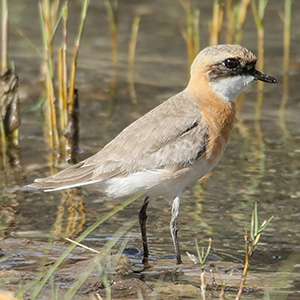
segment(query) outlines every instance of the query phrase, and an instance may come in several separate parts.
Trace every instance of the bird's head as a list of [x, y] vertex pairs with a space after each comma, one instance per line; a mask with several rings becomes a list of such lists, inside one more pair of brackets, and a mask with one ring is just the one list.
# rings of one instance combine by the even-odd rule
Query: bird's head
[[210, 86], [214, 92], [224, 99], [231, 102], [234, 101], [237, 96], [244, 91], [251, 85], [253, 81], [258, 80], [270, 83], [277, 83], [276, 79], [255, 69], [255, 65], [257, 60], [256, 56], [250, 51], [239, 45], [232, 45], [226, 44], [224, 45], [220, 45], [208, 47], [202, 50], [195, 59], [191, 66], [191, 76], [190, 83], [196, 84], [197, 81], [206, 81]]

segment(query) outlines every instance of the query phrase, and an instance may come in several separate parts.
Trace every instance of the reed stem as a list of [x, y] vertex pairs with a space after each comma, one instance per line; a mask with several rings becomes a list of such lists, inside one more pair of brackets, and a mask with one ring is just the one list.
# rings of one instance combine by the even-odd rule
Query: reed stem
[[85, 22], [88, 8], [90, 0], [84, 0], [81, 12], [81, 19], [78, 32], [77, 39], [76, 39], [73, 51], [73, 57], [71, 70], [70, 81], [69, 102], [69, 112], [74, 110], [74, 103], [75, 83], [76, 72], [77, 66], [77, 62], [81, 39]]
[[112, 60], [114, 67], [116, 67], [118, 63], [118, 13], [117, 9], [118, 5], [118, 1], [115, 1], [114, 4], [115, 7], [113, 7], [112, 2], [109, 0], [105, 0], [105, 4], [109, 21], [110, 29], [112, 37]]
[[2, 164], [4, 168], [6, 167], [7, 147], [7, 143], [5, 131], [4, 124], [4, 122], [0, 113], [0, 138], [1, 148], [2, 160]]
[[194, 59], [198, 53], [200, 49], [200, 41], [199, 26], [200, 14], [200, 10], [195, 8], [194, 1], [192, 2], [193, 1], [178, 0], [180, 4], [183, 8], [185, 10], [186, 18], [186, 29], [182, 34], [185, 40], [187, 48], [187, 50], [189, 66], [191, 65]]
[[[263, 71], [264, 67], [264, 24], [265, 10], [268, 3], [268, 0], [262, 0], [258, 1], [258, 7], [256, 4], [255, 0], [252, 0], [251, 3], [252, 10], [257, 30], [258, 42], [258, 62], [257, 66], [260, 71]], [[258, 83], [258, 95], [257, 99], [255, 117], [256, 121], [260, 120], [261, 112], [261, 108], [263, 101], [263, 90], [264, 84], [261, 80]]]
[[292, 4], [292, 0], [285, 0], [285, 5], [284, 24], [284, 49], [283, 64], [283, 68], [285, 72], [288, 72], [290, 65], [290, 49], [291, 29], [291, 18]]
[[135, 17], [135, 18], [132, 24], [131, 37], [129, 44], [128, 51], [128, 75], [129, 91], [132, 103], [137, 103], [137, 98], [134, 86], [134, 68], [135, 58], [137, 39], [139, 29], [140, 17]]
[[289, 79], [290, 57], [290, 50], [291, 28], [291, 20], [292, 4], [293, 0], [285, 0], [285, 4], [284, 17], [283, 21], [284, 23], [284, 44], [283, 67], [284, 72], [283, 81], [283, 92], [279, 110], [279, 116], [280, 126], [283, 132], [284, 140], [289, 139], [290, 135], [285, 119], [286, 106], [288, 101], [289, 95]]
[[1, 51], [2, 49], [1, 62], [1, 73], [3, 74], [6, 72], [8, 64], [8, 9], [7, 0], [2, 0], [2, 35], [1, 37], [2, 41], [1, 45], [2, 43]]
[[210, 42], [211, 45], [215, 45], [219, 43], [219, 40], [222, 26], [224, 11], [224, 5], [223, 0], [214, 0], [213, 8], [213, 12], [211, 25]]
[[258, 215], [257, 202], [255, 202], [254, 207], [251, 218], [250, 229], [250, 238], [248, 232], [247, 227], [245, 227], [245, 232], [244, 236], [245, 244], [245, 262], [241, 281], [237, 296], [236, 296], [235, 300], [239, 300], [241, 297], [242, 292], [245, 285], [247, 275], [250, 263], [251, 258], [256, 248], [259, 241], [261, 235], [264, 230], [269, 224], [273, 218], [273, 216], [266, 220], [260, 225], [259, 224]]
[[46, 0], [39, 3], [40, 17], [41, 23], [44, 48], [45, 75], [46, 94], [47, 106], [47, 120], [48, 130], [47, 135], [49, 139], [49, 145], [51, 149], [57, 148], [59, 144], [59, 140], [57, 126], [57, 121], [55, 105], [54, 87], [53, 80], [53, 67], [51, 54], [52, 50], [51, 42], [50, 44], [48, 40], [52, 38], [52, 34], [47, 26], [50, 26], [49, 20], [50, 19], [46, 17], [49, 16], [49, 10], [48, 1]]
[[67, 31], [68, 9], [68, 2], [66, 1], [64, 6], [62, 10], [63, 26], [63, 41], [61, 57], [62, 69], [62, 83], [61, 81], [62, 86], [60, 87], [62, 91], [62, 100], [61, 98], [62, 104], [61, 103], [62, 108], [61, 117], [62, 118], [61, 122], [63, 126], [62, 129], [63, 130], [66, 128], [68, 120], [68, 82], [67, 61]]

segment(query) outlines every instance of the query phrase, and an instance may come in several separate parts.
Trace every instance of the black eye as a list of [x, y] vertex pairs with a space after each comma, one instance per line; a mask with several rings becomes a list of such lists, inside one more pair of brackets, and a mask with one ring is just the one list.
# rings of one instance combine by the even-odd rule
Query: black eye
[[239, 61], [237, 59], [231, 58], [227, 58], [229, 59], [224, 60], [224, 62], [223, 62], [225, 66], [229, 69], [234, 69], [238, 67], [239, 65]]

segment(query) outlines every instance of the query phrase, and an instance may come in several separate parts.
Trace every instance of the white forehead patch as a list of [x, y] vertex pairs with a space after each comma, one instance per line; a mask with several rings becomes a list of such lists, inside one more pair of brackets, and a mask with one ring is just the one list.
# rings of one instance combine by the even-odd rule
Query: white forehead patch
[[212, 88], [220, 97], [229, 102], [234, 102], [236, 97], [243, 92], [251, 85], [254, 80], [254, 77], [250, 75], [237, 75], [233, 76], [222, 78], [209, 82]]

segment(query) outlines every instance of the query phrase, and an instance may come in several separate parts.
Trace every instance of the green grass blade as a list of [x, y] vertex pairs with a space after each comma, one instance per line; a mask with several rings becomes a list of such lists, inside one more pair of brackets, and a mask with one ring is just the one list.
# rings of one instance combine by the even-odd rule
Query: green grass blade
[[253, 209], [251, 218], [250, 231], [250, 240], [253, 241], [254, 239], [255, 233], [254, 235], [255, 222], [254, 211]]
[[258, 230], [258, 234], [260, 234], [269, 224], [273, 218], [275, 216], [271, 216], [267, 221], [264, 221]]
[[257, 203], [255, 200], [254, 212], [255, 228], [254, 235], [255, 237], [258, 233], [258, 229], [259, 225], [258, 216]]
[[195, 239], [196, 250], [197, 252], [198, 259], [201, 265], [202, 264], [203, 264], [202, 256], [200, 250], [197, 240]]
[[[98, 227], [114, 215], [133, 202], [142, 195], [142, 194], [131, 198], [118, 206], [114, 209], [108, 213], [88, 228], [76, 239], [76, 242], [80, 243], [80, 242]], [[76, 244], [71, 244], [65, 251], [61, 256], [48, 271], [40, 282], [36, 287], [31, 297], [31, 300], [35, 300], [40, 293], [45, 284], [46, 284], [55, 271], [58, 267], [65, 259], [76, 246]]]
[[120, 236], [124, 235], [136, 222], [137, 221], [132, 221], [127, 224], [123, 225], [122, 227], [117, 230], [112, 239], [107, 242], [105, 246], [101, 249], [100, 254], [96, 255], [95, 256], [88, 265], [88, 266], [85, 271], [81, 274], [76, 282], [68, 291], [64, 296], [64, 300], [69, 300], [73, 299], [73, 298], [79, 289], [81, 287], [88, 277], [97, 266], [97, 265], [101, 265], [101, 261], [105, 255], [107, 253], [108, 253], [118, 240]]

